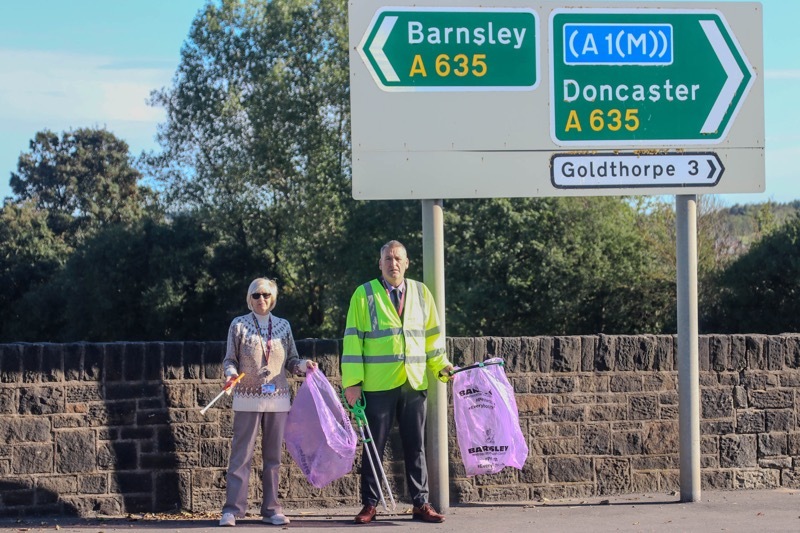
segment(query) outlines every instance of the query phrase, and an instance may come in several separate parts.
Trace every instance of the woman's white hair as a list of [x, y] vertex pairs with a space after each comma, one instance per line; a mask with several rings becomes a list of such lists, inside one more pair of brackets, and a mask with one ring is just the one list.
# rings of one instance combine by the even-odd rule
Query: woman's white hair
[[253, 310], [252, 303], [251, 294], [256, 293], [268, 293], [272, 295], [270, 302], [271, 304], [268, 310], [269, 312], [275, 307], [278, 294], [278, 288], [276, 282], [273, 280], [265, 278], [255, 278], [250, 284], [246, 296], [246, 301], [248, 309], [252, 311]]

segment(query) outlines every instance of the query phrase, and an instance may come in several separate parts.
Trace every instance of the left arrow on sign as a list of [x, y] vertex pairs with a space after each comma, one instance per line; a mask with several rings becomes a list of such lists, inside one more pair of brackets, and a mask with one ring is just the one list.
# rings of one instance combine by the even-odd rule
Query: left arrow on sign
[[400, 80], [383, 49], [398, 19], [398, 16], [386, 16], [382, 22], [372, 42], [368, 48], [377, 65], [384, 77], [389, 82], [399, 82]]

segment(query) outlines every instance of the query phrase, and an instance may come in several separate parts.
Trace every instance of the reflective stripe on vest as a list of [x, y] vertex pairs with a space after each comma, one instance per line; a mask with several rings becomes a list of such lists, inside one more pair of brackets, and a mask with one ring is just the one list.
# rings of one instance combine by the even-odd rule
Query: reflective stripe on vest
[[444, 352], [443, 350], [437, 350], [426, 356], [415, 356], [405, 357], [401, 355], [367, 356], [369, 357], [357, 356], [342, 356], [341, 361], [343, 363], [356, 363], [363, 364], [386, 363], [396, 363], [404, 361], [404, 360], [410, 363], [425, 363], [427, 359]]

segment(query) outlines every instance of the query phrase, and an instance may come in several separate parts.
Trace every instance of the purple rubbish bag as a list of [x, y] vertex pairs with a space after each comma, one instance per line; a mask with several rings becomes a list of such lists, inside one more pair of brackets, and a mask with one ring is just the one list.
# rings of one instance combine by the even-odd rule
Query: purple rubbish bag
[[288, 452], [311, 484], [317, 488], [321, 488], [333, 481], [350, 473], [353, 467], [358, 439], [349, 418], [336, 392], [321, 370], [318, 368], [309, 370], [303, 383], [298, 391], [287, 418], [284, 436]]
[[454, 414], [458, 442], [467, 475], [490, 474], [498, 472], [508, 465], [522, 470], [528, 454], [528, 447], [519, 425], [519, 416], [513, 390], [507, 379], [501, 358], [492, 358], [483, 362], [482, 366], [465, 367], [453, 375], [453, 392]]

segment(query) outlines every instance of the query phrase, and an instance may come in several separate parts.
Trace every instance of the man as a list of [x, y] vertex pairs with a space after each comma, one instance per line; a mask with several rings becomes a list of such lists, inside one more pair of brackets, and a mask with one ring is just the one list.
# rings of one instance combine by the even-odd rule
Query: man
[[[424, 284], [404, 277], [409, 264], [406, 248], [394, 239], [381, 248], [379, 266], [382, 276], [358, 287], [351, 299], [344, 336], [341, 369], [346, 401], [352, 406], [363, 396], [366, 402], [365, 413], [378, 454], [373, 460], [380, 462], [396, 415], [402, 443], [407, 482], [413, 503], [412, 519], [438, 523], [444, 521], [444, 516], [436, 512], [428, 501], [428, 476], [424, 445], [424, 434], [428, 382], [426, 367], [442, 381], [447, 381], [452, 365], [447, 358], [444, 337], [440, 332], [438, 316], [432, 295]], [[379, 494], [380, 479], [376, 479], [367, 458], [362, 458], [361, 481], [362, 511], [354, 518], [357, 524], [370, 523], [375, 517]]]

